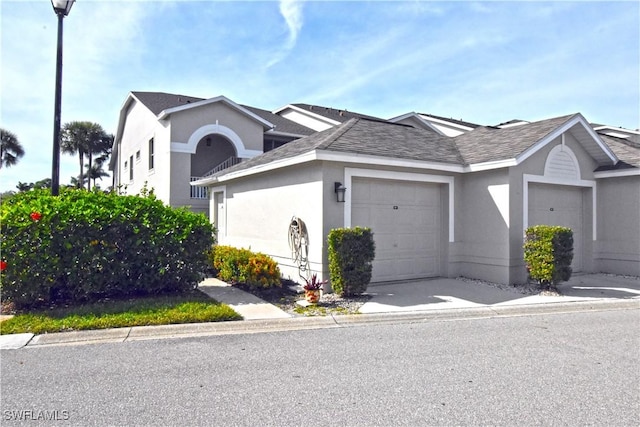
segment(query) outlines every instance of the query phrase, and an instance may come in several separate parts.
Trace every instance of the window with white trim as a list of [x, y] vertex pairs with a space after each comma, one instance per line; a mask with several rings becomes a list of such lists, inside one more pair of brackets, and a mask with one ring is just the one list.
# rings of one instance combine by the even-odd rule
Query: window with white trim
[[148, 143], [148, 150], [149, 156], [148, 160], [149, 164], [149, 170], [155, 169], [154, 168], [154, 138], [151, 138]]

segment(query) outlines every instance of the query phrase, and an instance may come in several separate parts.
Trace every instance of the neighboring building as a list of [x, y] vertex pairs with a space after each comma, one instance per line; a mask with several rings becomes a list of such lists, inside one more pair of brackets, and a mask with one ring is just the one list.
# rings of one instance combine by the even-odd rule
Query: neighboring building
[[137, 194], [144, 188], [154, 191], [158, 198], [172, 206], [187, 206], [197, 212], [208, 214], [208, 199], [206, 188], [192, 187], [191, 182], [291, 141], [314, 132], [310, 129], [265, 110], [240, 105], [222, 96], [206, 99], [156, 92], [130, 92], [122, 106], [110, 164], [114, 177], [114, 184], [127, 194]]
[[[493, 127], [421, 113], [411, 113], [387, 120], [343, 110], [305, 104], [291, 104], [271, 112], [234, 103], [225, 97], [202, 99], [167, 94], [132, 92], [123, 105], [111, 164], [119, 183], [128, 183], [128, 193], [137, 193], [145, 184], [167, 203], [209, 213], [218, 230], [218, 242], [263, 252], [277, 260], [284, 275], [295, 280], [313, 270], [328, 279], [326, 237], [332, 228], [360, 225], [372, 227], [376, 243], [373, 282], [443, 276], [448, 277], [464, 276], [502, 283], [522, 283], [527, 279], [522, 250], [524, 230], [533, 224], [555, 224], [571, 227], [575, 237], [573, 269], [577, 272], [605, 272], [640, 275], [640, 150], [636, 131], [589, 124], [580, 113], [536, 122], [512, 120]], [[306, 223], [308, 251], [296, 259], [289, 240], [294, 219]], [[345, 203], [337, 203], [335, 189], [338, 184], [346, 188]]]

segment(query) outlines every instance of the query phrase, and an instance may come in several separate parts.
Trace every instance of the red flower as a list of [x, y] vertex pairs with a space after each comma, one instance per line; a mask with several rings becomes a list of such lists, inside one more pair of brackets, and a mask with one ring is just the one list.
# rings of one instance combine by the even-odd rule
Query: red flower
[[7, 267], [7, 262], [3, 260], [1, 260], [0, 263], [0, 271], [4, 271]]
[[30, 214], [30, 218], [34, 221], [38, 221], [42, 218], [42, 214], [38, 212], [33, 212]]

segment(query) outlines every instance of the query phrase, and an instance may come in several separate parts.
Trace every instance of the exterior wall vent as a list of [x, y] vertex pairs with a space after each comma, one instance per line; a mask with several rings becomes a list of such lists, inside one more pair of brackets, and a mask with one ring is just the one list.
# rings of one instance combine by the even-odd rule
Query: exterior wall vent
[[558, 178], [566, 180], [579, 180], [581, 175], [579, 165], [576, 156], [568, 146], [560, 144], [553, 148], [550, 152], [545, 163], [544, 176], [549, 177]]

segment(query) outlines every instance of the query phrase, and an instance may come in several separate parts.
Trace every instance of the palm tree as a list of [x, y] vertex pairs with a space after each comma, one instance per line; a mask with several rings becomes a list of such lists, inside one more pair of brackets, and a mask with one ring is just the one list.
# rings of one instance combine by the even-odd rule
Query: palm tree
[[78, 154], [79, 159], [80, 171], [78, 182], [83, 189], [84, 187], [84, 158], [87, 154], [91, 166], [93, 154], [99, 152], [105, 144], [105, 142], [109, 137], [104, 130], [99, 124], [85, 121], [73, 121], [65, 124], [62, 131], [61, 146], [62, 152], [70, 154]]
[[18, 182], [18, 185], [15, 187], [17, 188], [19, 192], [23, 192], [28, 191], [32, 189], [34, 185], [33, 183], [28, 183]]
[[0, 150], [0, 168], [12, 166], [16, 164], [19, 158], [23, 157], [25, 153], [23, 148], [19, 142], [16, 135], [11, 132], [4, 129], [0, 128], [0, 135], [1, 139]]
[[[108, 176], [103, 167], [105, 163], [110, 157], [112, 147], [114, 139], [114, 135], [104, 133], [95, 143], [95, 144], [89, 152], [89, 162], [87, 166], [87, 174], [89, 175], [88, 182], [88, 189], [91, 189], [91, 180], [93, 180], [93, 184], [95, 187], [95, 180], [98, 179], [102, 180], [102, 177]], [[95, 160], [95, 165], [93, 162], [93, 154], [99, 155]]]
[[87, 177], [89, 182], [93, 180], [93, 186], [96, 187], [96, 179], [102, 180], [103, 176], [104, 178], [110, 175], [104, 170], [103, 165], [104, 162], [100, 163], [96, 161], [91, 168], [87, 170]]

